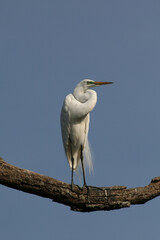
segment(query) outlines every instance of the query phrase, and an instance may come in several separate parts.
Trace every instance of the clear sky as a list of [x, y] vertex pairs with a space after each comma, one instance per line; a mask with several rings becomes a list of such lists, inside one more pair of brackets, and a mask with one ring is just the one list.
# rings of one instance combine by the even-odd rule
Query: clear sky
[[[59, 122], [61, 107], [65, 96], [72, 91], [78, 82], [85, 78], [101, 81], [114, 81], [114, 85], [100, 87], [96, 89], [98, 96], [98, 102], [91, 116], [89, 137], [94, 157], [94, 176], [87, 175], [87, 185], [101, 186], [124, 185], [131, 187], [144, 186], [148, 184], [152, 178], [160, 175], [160, 19], [160, 0], [80, 0], [48, 0], [44, 1], [32, 0], [7, 0], [0, 0], [0, 147], [0, 155], [9, 163], [24, 168], [70, 183], [70, 170], [63, 149]], [[0, 235], [2, 240], [15, 239], [31, 240], [40, 239], [67, 239], [71, 240], [92, 239], [121, 239], [125, 240], [146, 239], [144, 240], [159, 239], [159, 216], [160, 198], [155, 199], [150, 202], [140, 206], [132, 206], [131, 208], [107, 212], [81, 213], [73, 212], [67, 207], [42, 198], [0, 186]]]

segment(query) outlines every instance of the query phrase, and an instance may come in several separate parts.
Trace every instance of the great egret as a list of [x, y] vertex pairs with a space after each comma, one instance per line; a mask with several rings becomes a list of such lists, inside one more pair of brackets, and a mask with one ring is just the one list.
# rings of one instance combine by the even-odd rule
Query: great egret
[[95, 86], [97, 86], [114, 83], [112, 82], [99, 82], [87, 79], [85, 79], [79, 83], [74, 90], [73, 93], [66, 96], [62, 107], [61, 114], [61, 129], [63, 141], [64, 148], [70, 167], [72, 171], [71, 176], [71, 188], [73, 185], [73, 173], [77, 168], [81, 160], [82, 169], [83, 173], [84, 186], [86, 186], [85, 173], [84, 165], [83, 160], [83, 152], [86, 156], [86, 161], [90, 170], [92, 167], [92, 161], [88, 141], [89, 120], [90, 118], [89, 114], [95, 106], [97, 101], [97, 96], [96, 92], [89, 89]]

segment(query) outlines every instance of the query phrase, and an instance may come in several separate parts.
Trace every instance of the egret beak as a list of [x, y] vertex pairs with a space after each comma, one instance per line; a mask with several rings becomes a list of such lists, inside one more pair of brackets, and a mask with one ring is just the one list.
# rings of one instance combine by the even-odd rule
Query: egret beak
[[101, 82], [95, 81], [94, 84], [99, 86], [100, 85], [113, 84], [113, 82]]

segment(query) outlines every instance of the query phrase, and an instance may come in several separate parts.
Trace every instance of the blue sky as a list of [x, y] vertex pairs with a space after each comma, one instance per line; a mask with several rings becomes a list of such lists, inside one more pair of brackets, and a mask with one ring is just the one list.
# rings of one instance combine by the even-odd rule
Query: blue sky
[[[156, 0], [115, 1], [101, 0], [70, 0], [66, 1], [58, 0], [39, 1], [35, 0], [8, 1], [0, 0], [0, 113], [0, 155], [9, 163], [24, 168], [70, 183], [70, 170], [64, 154], [61, 137], [59, 117], [64, 97], [73, 90], [77, 83], [83, 79], [88, 78], [99, 81], [114, 81], [114, 85], [100, 87], [96, 89], [98, 96], [98, 102], [91, 115], [91, 120], [89, 137], [94, 157], [94, 176], [87, 175], [87, 185], [101, 186], [124, 185], [131, 187], [144, 186], [148, 184], [152, 178], [160, 175], [160, 126], [160, 111], [159, 107], [160, 99], [160, 2]], [[34, 239], [94, 239], [107, 237], [109, 239], [143, 239], [147, 240], [159, 238], [159, 197], [142, 206], [132, 206], [131, 208], [107, 212], [83, 213], [73, 212], [67, 207], [42, 198], [0, 186], [1, 194], [1, 207], [0, 230], [2, 240], [12, 239]]]

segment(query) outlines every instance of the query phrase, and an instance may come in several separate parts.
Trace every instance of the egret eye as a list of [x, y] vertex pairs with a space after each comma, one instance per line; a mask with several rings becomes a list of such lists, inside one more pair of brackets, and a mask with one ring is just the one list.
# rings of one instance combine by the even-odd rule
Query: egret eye
[[87, 84], [90, 85], [94, 83], [94, 81], [87, 81]]

